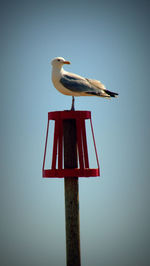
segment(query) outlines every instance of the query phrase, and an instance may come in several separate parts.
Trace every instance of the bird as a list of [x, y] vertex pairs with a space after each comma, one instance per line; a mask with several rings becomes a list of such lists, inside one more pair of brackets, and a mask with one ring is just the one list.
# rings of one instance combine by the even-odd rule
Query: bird
[[100, 81], [93, 79], [85, 78], [79, 75], [73, 73], [67, 72], [67, 71], [63, 69], [63, 65], [69, 65], [70, 63], [71, 62], [66, 60], [62, 57], [56, 57], [51, 61], [52, 69], [52, 81], [55, 88], [60, 92], [65, 95], [73, 96], [72, 97], [72, 101], [71, 110], [74, 111], [75, 109], [74, 104], [75, 98], [73, 97], [78, 96], [96, 96], [105, 98], [109, 99], [113, 97], [117, 98], [118, 94], [118, 93], [107, 90], [104, 84], [103, 85]]

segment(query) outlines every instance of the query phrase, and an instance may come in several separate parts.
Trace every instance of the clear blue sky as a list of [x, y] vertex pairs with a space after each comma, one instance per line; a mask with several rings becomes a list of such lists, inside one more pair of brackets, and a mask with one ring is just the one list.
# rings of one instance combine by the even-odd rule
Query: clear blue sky
[[1, 86], [0, 108], [1, 126], [0, 134], [1, 148], [1, 177], [0, 181], [1, 209], [1, 265], [10, 266], [56, 266], [65, 266], [65, 228], [64, 205], [64, 188], [63, 179], [42, 180], [42, 166], [48, 111], [69, 109], [71, 104], [71, 98], [63, 95], [56, 91], [51, 82], [51, 59], [56, 56], [62, 56], [71, 62], [71, 66], [66, 66], [67, 70], [87, 77], [101, 80], [110, 90], [119, 92], [119, 98], [109, 101], [94, 97], [85, 97], [76, 99], [76, 110], [91, 110], [95, 136], [101, 168], [101, 178], [80, 179], [80, 221], [82, 266], [148, 266], [150, 262], [149, 252], [150, 236], [149, 188], [150, 184], [150, 144], [149, 140], [150, 132], [149, 107], [150, 91], [149, 87], [150, 67], [149, 49], [150, 45], [149, 24], [149, 18], [150, 6], [149, 1], [76, 1], [7, 1], [1, 2], [1, 35], [0, 48]]

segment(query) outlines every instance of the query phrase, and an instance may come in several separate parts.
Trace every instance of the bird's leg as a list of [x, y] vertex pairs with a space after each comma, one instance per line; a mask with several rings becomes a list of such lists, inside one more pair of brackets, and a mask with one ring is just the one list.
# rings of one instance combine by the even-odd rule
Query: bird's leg
[[75, 110], [74, 105], [75, 99], [73, 95], [72, 97], [72, 102], [71, 111], [74, 111]]

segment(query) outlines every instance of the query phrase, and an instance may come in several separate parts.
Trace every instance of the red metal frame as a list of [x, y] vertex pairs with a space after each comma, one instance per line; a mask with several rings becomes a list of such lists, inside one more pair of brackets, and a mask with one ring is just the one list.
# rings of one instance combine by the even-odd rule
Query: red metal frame
[[[57, 177], [68, 177], [66, 176], [73, 177], [87, 177], [100, 176], [100, 168], [98, 158], [95, 141], [93, 128], [91, 118], [91, 112], [89, 111], [58, 111], [54, 112], [49, 112], [48, 115], [47, 131], [46, 136], [44, 156], [43, 163], [42, 173], [44, 178]], [[75, 119], [76, 121], [77, 139], [77, 146], [79, 161], [79, 168], [68, 169], [64, 169], [63, 166], [63, 120], [66, 119]], [[87, 143], [86, 132], [85, 121], [86, 119], [90, 119], [91, 128], [96, 157], [97, 164], [97, 168], [93, 169], [89, 168], [89, 161]], [[44, 169], [45, 165], [46, 152], [47, 148], [48, 133], [49, 127], [49, 121], [54, 119], [55, 123], [54, 132], [53, 149], [53, 153], [52, 160], [51, 169]], [[57, 169], [56, 165], [58, 159], [58, 167]]]

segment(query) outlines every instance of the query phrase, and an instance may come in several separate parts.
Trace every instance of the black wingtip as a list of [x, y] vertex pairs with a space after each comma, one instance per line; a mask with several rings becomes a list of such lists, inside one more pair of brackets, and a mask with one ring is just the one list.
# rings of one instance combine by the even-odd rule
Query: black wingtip
[[105, 90], [106, 93], [111, 97], [118, 97], [119, 94], [114, 92], [108, 91], [110, 90]]

